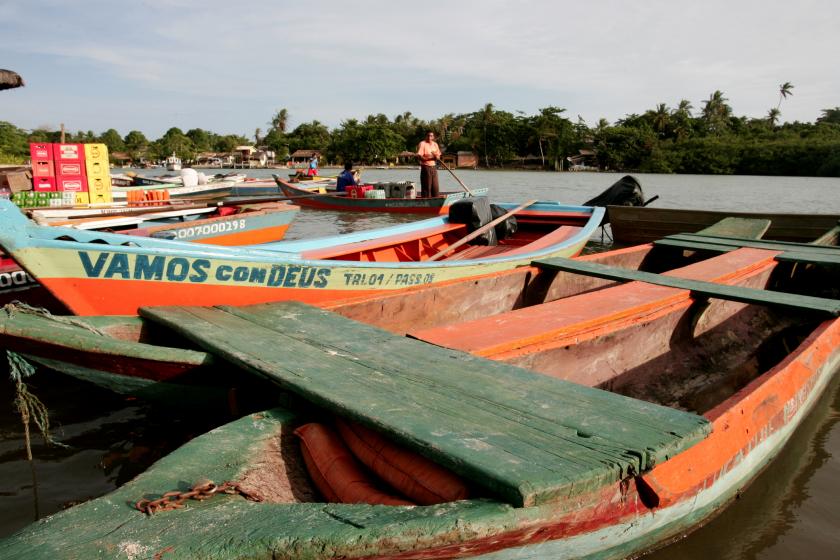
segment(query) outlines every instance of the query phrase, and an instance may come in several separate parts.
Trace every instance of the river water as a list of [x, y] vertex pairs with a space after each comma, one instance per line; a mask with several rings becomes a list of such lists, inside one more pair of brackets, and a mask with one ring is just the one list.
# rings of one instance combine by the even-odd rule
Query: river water
[[[0, 536], [8, 535], [30, 523], [37, 515], [44, 516], [73, 504], [101, 495], [125, 482], [187, 440], [226, 420], [193, 415], [187, 403], [177, 408], [156, 408], [44, 370], [29, 379], [29, 387], [49, 409], [53, 435], [63, 446], [46, 446], [37, 435], [32, 437], [37, 485], [33, 485], [33, 474], [25, 458], [21, 422], [13, 407], [14, 387], [9, 381], [0, 385], [0, 444]], [[779, 457], [746, 492], [721, 515], [686, 538], [648, 556], [656, 560], [675, 558], [698, 559], [819, 559], [840, 557], [840, 426], [840, 382], [834, 383]], [[840, 213], [840, 179], [830, 178], [637, 175], [647, 198], [660, 195], [654, 206], [743, 211]], [[622, 176], [599, 173], [561, 173], [458, 170], [458, 176], [470, 187], [489, 187], [491, 200], [516, 202], [534, 198], [579, 204], [601, 192]], [[379, 227], [418, 217], [399, 215], [346, 213], [303, 209], [287, 234], [288, 240]], [[362, 176], [367, 181], [419, 180], [419, 171], [408, 169], [383, 170], [367, 169]], [[456, 190], [460, 188], [451, 176], [441, 171], [441, 190]], [[248, 170], [249, 176], [270, 177], [269, 170]], [[325, 176], [338, 172], [325, 169]]]

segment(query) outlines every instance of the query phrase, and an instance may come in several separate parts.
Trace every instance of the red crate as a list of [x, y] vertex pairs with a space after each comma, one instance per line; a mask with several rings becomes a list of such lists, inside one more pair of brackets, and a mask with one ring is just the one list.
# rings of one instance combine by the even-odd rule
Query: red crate
[[39, 177], [33, 177], [33, 189], [40, 192], [49, 191], [56, 191], [56, 181], [54, 177]]
[[88, 187], [86, 178], [83, 176], [59, 176], [56, 180], [56, 190], [68, 192], [88, 192]]
[[30, 143], [30, 157], [33, 162], [36, 160], [53, 160], [53, 145], [49, 143], [40, 144], [38, 143]]
[[365, 192], [373, 189], [373, 185], [361, 185], [359, 186], [352, 186], [347, 188], [349, 198], [365, 198]]
[[58, 143], [53, 145], [53, 158], [57, 165], [63, 162], [71, 162], [83, 165], [85, 153], [83, 144], [77, 143], [68, 143], [62, 144]]
[[54, 165], [52, 160], [40, 160], [32, 159], [31, 164], [33, 177], [55, 177]]
[[82, 177], [86, 175], [85, 166], [84, 162], [80, 161], [74, 162], [63, 162], [59, 160], [55, 160], [55, 171], [57, 177], [65, 176]]

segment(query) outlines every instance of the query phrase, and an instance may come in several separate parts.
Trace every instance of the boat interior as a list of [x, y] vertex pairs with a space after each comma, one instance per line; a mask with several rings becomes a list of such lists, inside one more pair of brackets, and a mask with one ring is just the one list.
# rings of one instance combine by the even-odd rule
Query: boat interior
[[[446, 249], [470, 233], [467, 225], [444, 221], [438, 225], [386, 237], [305, 250], [300, 253], [302, 258], [313, 260], [330, 260], [372, 262], [421, 262]], [[566, 212], [567, 213], [526, 211], [516, 214], [517, 231], [493, 245], [482, 244], [476, 241], [462, 245], [443, 257], [440, 261], [450, 261], [519, 255], [546, 248], [563, 242], [579, 232], [590, 216], [586, 213]]]

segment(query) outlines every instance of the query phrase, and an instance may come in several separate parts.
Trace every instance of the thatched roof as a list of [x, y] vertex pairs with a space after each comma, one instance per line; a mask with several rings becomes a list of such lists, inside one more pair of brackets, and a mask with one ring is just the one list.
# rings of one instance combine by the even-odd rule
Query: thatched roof
[[0, 69], [0, 90], [10, 89], [25, 86], [24, 82], [20, 75], [14, 72], [8, 70]]

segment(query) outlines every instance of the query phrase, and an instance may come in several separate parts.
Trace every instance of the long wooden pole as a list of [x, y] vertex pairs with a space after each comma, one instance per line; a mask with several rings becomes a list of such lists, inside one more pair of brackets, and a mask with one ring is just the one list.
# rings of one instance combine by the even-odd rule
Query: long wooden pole
[[537, 202], [536, 199], [524, 203], [501, 216], [484, 225], [448, 247], [440, 251], [427, 260], [429, 261], [435, 261], [454, 249], [458, 248], [492, 228], [516, 213]]
[[436, 158], [443, 166], [455, 179], [460, 185], [469, 195], [474, 196], [474, 194], [461, 180], [447, 164], [440, 158]]

